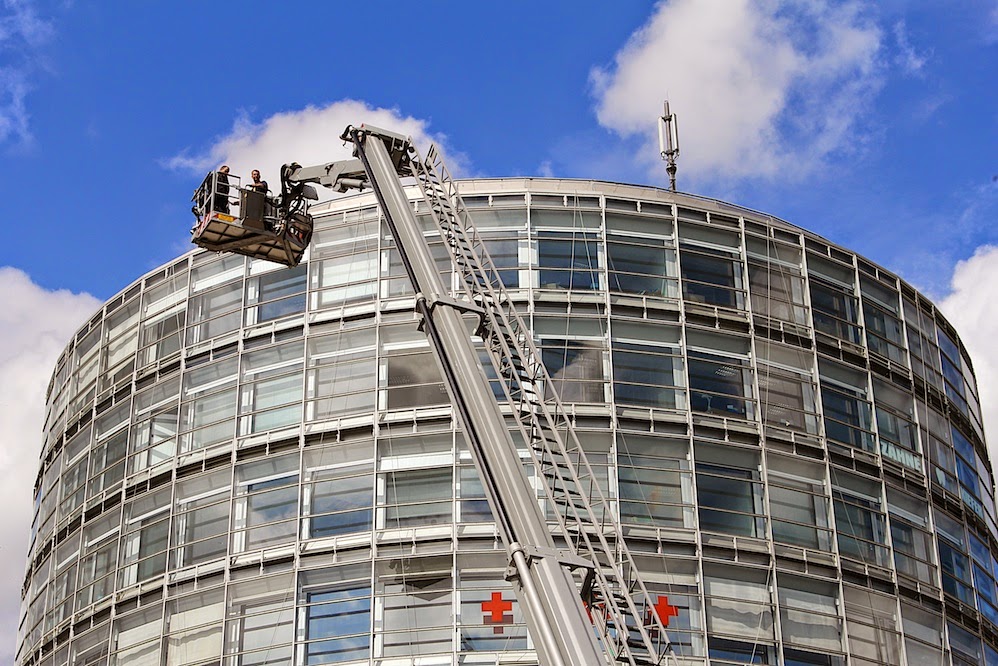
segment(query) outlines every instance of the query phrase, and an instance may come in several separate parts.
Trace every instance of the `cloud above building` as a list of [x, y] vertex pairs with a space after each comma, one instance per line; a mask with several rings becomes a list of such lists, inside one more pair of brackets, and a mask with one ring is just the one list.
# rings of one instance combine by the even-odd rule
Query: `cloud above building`
[[794, 180], [817, 170], [832, 153], [851, 150], [856, 144], [862, 117], [882, 83], [880, 57], [883, 35], [857, 2], [800, 2], [793, 0], [674, 0], [659, 3], [647, 23], [634, 33], [610, 66], [592, 70], [591, 77], [599, 124], [625, 137], [639, 137], [643, 145], [638, 155], [658, 155], [656, 119], [661, 114], [663, 100], [668, 98], [679, 118], [682, 172], [696, 179], [729, 179], [753, 175]]
[[352, 157], [351, 148], [339, 138], [347, 125], [365, 123], [411, 136], [417, 145], [425, 149], [432, 142], [443, 150], [450, 169], [460, 173], [462, 157], [446, 150], [446, 136], [429, 132], [427, 121], [404, 115], [397, 109], [375, 108], [362, 101], [346, 99], [320, 107], [309, 106], [301, 110], [277, 113], [258, 123], [253, 122], [246, 113], [241, 113], [236, 119], [230, 132], [214, 141], [208, 148], [197, 152], [186, 151], [163, 161], [166, 168], [203, 173], [224, 163], [230, 166], [232, 172], [247, 179], [251, 170], [258, 169], [273, 191], [279, 190], [279, 171], [283, 164], [294, 162], [308, 166]]
[[32, 142], [26, 98], [32, 88], [31, 79], [37, 69], [35, 62], [38, 48], [52, 38], [54, 30], [50, 22], [40, 18], [33, 4], [28, 0], [5, 0], [0, 6], [0, 53], [5, 57], [0, 62], [0, 145], [10, 141], [22, 145]]
[[992, 285], [998, 284], [998, 246], [988, 245], [978, 248], [972, 257], [956, 264], [951, 284], [952, 292], [938, 304], [940, 309], [954, 326], [972, 358], [979, 389], [986, 434], [990, 437], [992, 465], [998, 464], [998, 350], [993, 342], [998, 338], [998, 309], [994, 306]]
[[0, 267], [0, 323], [4, 342], [0, 349], [0, 504], [4, 509], [4, 518], [0, 522], [0, 570], [8, 572], [0, 581], [0, 663], [13, 663], [20, 595], [32, 516], [32, 494], [41, 449], [46, 390], [54, 365], [73, 333], [102, 303], [88, 294], [76, 294], [65, 290], [49, 291], [33, 283], [23, 271], [9, 267]]

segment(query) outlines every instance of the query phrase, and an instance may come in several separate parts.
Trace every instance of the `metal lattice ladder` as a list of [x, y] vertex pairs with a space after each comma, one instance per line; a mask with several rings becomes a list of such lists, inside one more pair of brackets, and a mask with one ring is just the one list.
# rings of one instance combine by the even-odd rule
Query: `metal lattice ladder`
[[415, 177], [453, 263], [459, 271], [466, 298], [484, 311], [480, 333], [513, 415], [528, 446], [530, 456], [561, 532], [575, 555], [591, 564], [582, 583], [582, 599], [608, 653], [620, 662], [635, 666], [658, 665], [675, 656], [652, 598], [640, 577], [635, 562], [623, 539], [621, 527], [598, 483], [560, 398], [552, 390], [553, 384], [527, 326], [517, 311], [436, 147], [432, 145], [423, 159], [410, 142], [406, 158], [397, 161], [401, 175]]

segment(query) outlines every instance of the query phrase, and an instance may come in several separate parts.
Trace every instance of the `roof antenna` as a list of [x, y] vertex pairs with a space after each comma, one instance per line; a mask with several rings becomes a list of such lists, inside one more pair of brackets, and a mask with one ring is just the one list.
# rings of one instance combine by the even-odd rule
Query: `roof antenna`
[[677, 166], [676, 161], [679, 154], [678, 125], [675, 114], [671, 113], [668, 100], [664, 101], [664, 113], [659, 120], [659, 141], [661, 158], [667, 162], [667, 169], [670, 179], [670, 189], [676, 192], [676, 178]]

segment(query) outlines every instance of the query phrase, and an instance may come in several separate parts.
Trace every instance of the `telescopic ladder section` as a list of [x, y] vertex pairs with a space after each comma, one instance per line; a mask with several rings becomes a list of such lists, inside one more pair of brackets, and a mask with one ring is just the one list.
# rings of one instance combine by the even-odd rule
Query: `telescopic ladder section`
[[528, 327], [520, 317], [436, 147], [431, 145], [424, 160], [410, 145], [410, 165], [454, 263], [459, 268], [466, 296], [484, 309], [485, 316], [481, 333], [515, 418], [527, 442], [535, 468], [544, 481], [543, 488], [565, 538], [577, 555], [593, 564], [583, 584], [582, 597], [607, 649], [620, 661], [637, 665], [662, 663], [670, 648], [664, 629], [625, 542], [611, 506], [601, 490], [564, 407], [554, 388]]
[[[560, 529], [577, 561], [566, 564], [586, 570], [580, 595], [606, 651], [615, 661], [636, 666], [658, 665], [675, 658], [660, 617], [623, 538], [621, 527], [598, 483], [564, 407], [545, 368], [528, 327], [520, 317], [437, 149], [432, 145], [423, 159], [410, 141], [400, 142], [393, 134], [382, 138], [385, 143], [400, 177], [414, 176], [455, 267], [460, 271], [464, 294], [482, 319], [480, 332], [513, 416], [526, 443], [532, 461]], [[354, 142], [362, 155], [363, 137]]]

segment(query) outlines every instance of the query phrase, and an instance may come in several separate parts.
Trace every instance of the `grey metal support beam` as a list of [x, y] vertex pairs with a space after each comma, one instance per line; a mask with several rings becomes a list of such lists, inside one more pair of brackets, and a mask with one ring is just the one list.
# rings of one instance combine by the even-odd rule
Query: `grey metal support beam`
[[404, 265], [417, 293], [417, 307], [462, 425], [515, 573], [514, 587], [542, 663], [546, 666], [587, 666], [607, 663], [580, 599], [576, 584], [562, 563], [546, 521], [529, 484], [518, 451], [484, 373], [460, 308], [452, 304], [398, 175], [398, 169], [381, 138], [355, 126], [346, 133], [354, 143], [399, 250]]
[[290, 166], [290, 171], [288, 175], [288, 180], [293, 182], [310, 183], [315, 183], [323, 187], [335, 189], [341, 192], [345, 191], [349, 187], [356, 187], [361, 183], [356, 179], [364, 177], [363, 165], [359, 159], [333, 162], [316, 166], [305, 167], [295, 164]]

